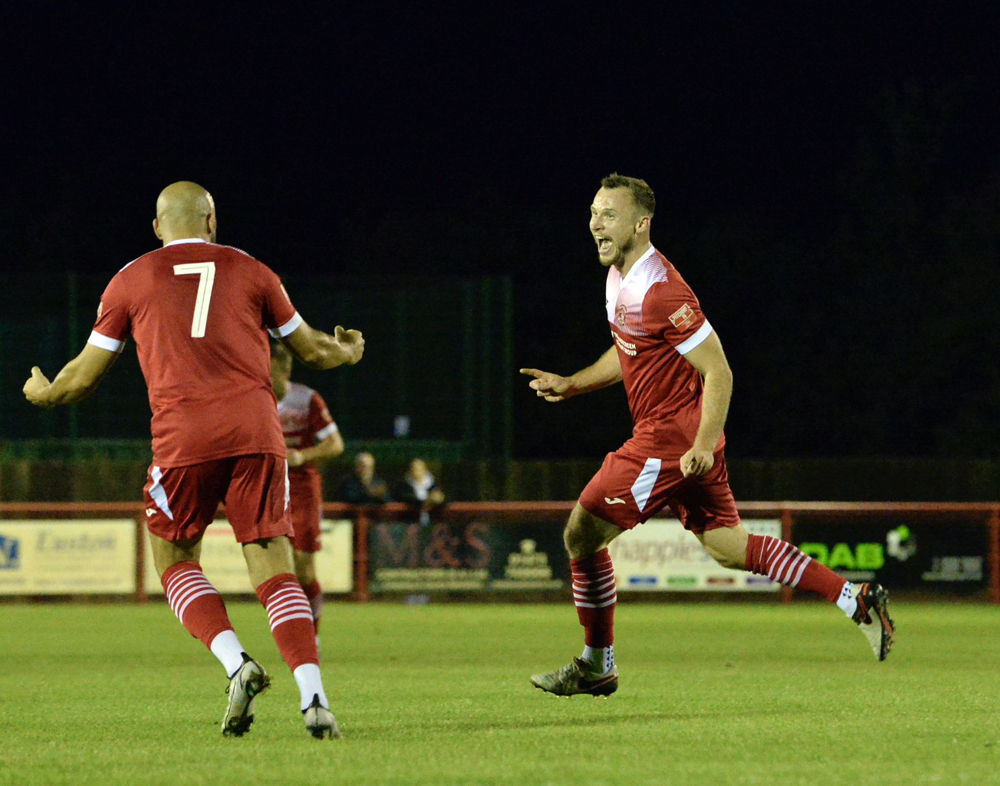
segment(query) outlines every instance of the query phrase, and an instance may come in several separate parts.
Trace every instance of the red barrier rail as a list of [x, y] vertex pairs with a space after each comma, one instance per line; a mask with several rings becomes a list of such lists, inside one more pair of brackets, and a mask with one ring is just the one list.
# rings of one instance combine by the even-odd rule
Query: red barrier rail
[[[791, 541], [796, 523], [806, 516], [822, 515], [831, 523], [859, 517], [887, 515], [900, 518], [903, 523], [938, 516], [952, 514], [983, 526], [987, 537], [986, 557], [990, 603], [1000, 604], [1000, 503], [804, 502], [745, 502], [738, 505], [743, 517], [778, 518], [782, 523], [782, 538]], [[63, 502], [0, 502], [0, 519], [25, 518], [105, 518], [110, 516], [135, 519], [137, 529], [136, 574], [136, 601], [146, 601], [144, 583], [146, 567], [141, 537], [145, 514], [140, 503]], [[374, 515], [380, 520], [398, 520], [413, 516], [412, 507], [397, 503], [380, 506], [356, 506], [339, 503], [325, 503], [324, 514], [327, 518], [351, 519], [354, 524], [354, 599], [364, 602], [369, 598], [369, 574], [368, 531]], [[536, 519], [556, 518], [562, 522], [573, 508], [575, 502], [499, 502], [487, 503], [455, 502], [440, 509], [434, 515], [443, 521], [486, 513], [499, 513], [508, 517], [516, 516], [519, 523]], [[791, 601], [792, 589], [782, 588], [781, 599], [786, 602]]]

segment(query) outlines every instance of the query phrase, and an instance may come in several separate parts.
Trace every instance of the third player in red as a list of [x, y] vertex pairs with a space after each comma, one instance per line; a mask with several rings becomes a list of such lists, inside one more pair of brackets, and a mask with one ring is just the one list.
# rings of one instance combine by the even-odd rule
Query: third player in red
[[282, 343], [271, 341], [271, 379], [288, 454], [288, 468], [295, 574], [310, 602], [318, 646], [319, 642], [319, 626], [323, 605], [323, 592], [316, 575], [315, 554], [321, 549], [320, 528], [323, 500], [321, 474], [316, 464], [336, 457], [344, 452], [344, 442], [337, 426], [320, 394], [308, 386], [290, 381], [294, 357]]

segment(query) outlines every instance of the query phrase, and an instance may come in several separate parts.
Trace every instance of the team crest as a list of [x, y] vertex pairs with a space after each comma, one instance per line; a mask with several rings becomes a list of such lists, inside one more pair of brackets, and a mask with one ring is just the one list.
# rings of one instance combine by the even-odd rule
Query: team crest
[[689, 327], [693, 321], [695, 316], [693, 309], [686, 303], [668, 318], [676, 329], [685, 329]]
[[624, 327], [626, 323], [627, 313], [627, 307], [623, 304], [619, 306], [617, 318], [618, 324], [622, 327]]

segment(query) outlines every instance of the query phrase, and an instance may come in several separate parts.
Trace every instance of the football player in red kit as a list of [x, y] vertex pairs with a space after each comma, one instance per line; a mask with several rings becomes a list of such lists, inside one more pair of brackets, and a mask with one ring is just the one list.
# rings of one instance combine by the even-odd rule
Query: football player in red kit
[[73, 403], [90, 396], [132, 336], [149, 393], [153, 456], [144, 493], [153, 558], [170, 606], [183, 626], [210, 649], [230, 675], [229, 698], [221, 729], [226, 736], [242, 736], [254, 721], [254, 700], [271, 682], [262, 666], [246, 654], [229, 620], [225, 605], [198, 563], [202, 537], [222, 501], [243, 551], [251, 582], [267, 612], [272, 634], [298, 685], [306, 728], [316, 738], [340, 736], [321, 681], [311, 608], [294, 574], [288, 501], [286, 450], [271, 388], [268, 329], [281, 338], [295, 356], [314, 369], [358, 363], [365, 347], [360, 332], [337, 327], [333, 336], [311, 328], [296, 311], [275, 273], [242, 250], [216, 244], [217, 217], [212, 195], [195, 183], [178, 181], [159, 193], [153, 229], [163, 246], [127, 264], [111, 280], [101, 297], [96, 324], [82, 352], [49, 381], [37, 366], [23, 388], [27, 400], [41, 408]]
[[606, 313], [613, 344], [596, 363], [568, 377], [535, 369], [522, 369], [536, 395], [554, 403], [623, 381], [634, 425], [632, 437], [619, 449], [607, 455], [602, 466], [583, 491], [565, 529], [564, 539], [571, 562], [573, 596], [586, 641], [582, 655], [564, 668], [532, 676], [534, 686], [558, 695], [611, 695], [619, 685], [613, 645], [614, 611], [617, 599], [614, 570], [607, 546], [614, 538], [669, 507], [721, 566], [767, 575], [776, 582], [814, 592], [836, 604], [861, 628], [879, 661], [886, 658], [895, 632], [887, 610], [887, 592], [878, 584], [852, 584], [788, 543], [766, 536], [751, 535], [742, 526], [728, 482], [723, 431], [732, 392], [732, 376], [720, 339], [702, 312], [698, 300], [674, 266], [649, 242], [656, 197], [644, 180], [614, 174], [604, 178], [591, 207], [590, 228], [601, 264], [607, 268]]
[[282, 343], [271, 341], [271, 380], [277, 403], [277, 409], [288, 453], [290, 508], [293, 530], [292, 540], [296, 576], [310, 603], [318, 642], [319, 626], [323, 605], [322, 589], [316, 575], [315, 554], [320, 548], [320, 524], [322, 512], [322, 479], [316, 463], [340, 456], [344, 450], [343, 439], [322, 397], [314, 389], [291, 381], [293, 356]]

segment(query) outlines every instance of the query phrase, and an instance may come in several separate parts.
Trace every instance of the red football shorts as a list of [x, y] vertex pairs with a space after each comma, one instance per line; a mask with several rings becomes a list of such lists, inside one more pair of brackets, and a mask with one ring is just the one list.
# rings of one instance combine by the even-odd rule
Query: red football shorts
[[227, 518], [234, 530], [238, 542], [245, 543], [284, 535], [291, 536], [292, 530], [288, 509], [287, 465], [285, 459], [268, 453], [224, 458], [193, 465], [161, 469], [154, 465], [149, 467], [144, 494], [148, 529], [152, 534], [172, 542], [199, 540], [215, 517], [220, 502], [225, 502]]
[[320, 528], [322, 501], [321, 478], [315, 475], [290, 475], [291, 487], [290, 503], [291, 519], [293, 528], [292, 543], [295, 550], [300, 552], [313, 553], [320, 550]]
[[703, 476], [684, 478], [680, 470], [679, 457], [655, 458], [629, 442], [618, 450], [607, 455], [601, 468], [582, 492], [578, 502], [590, 513], [624, 530], [629, 530], [653, 517], [668, 505], [685, 527], [696, 534], [721, 527], [733, 527], [740, 523], [735, 501], [728, 483], [728, 476], [723, 450], [716, 450], [713, 468]]

